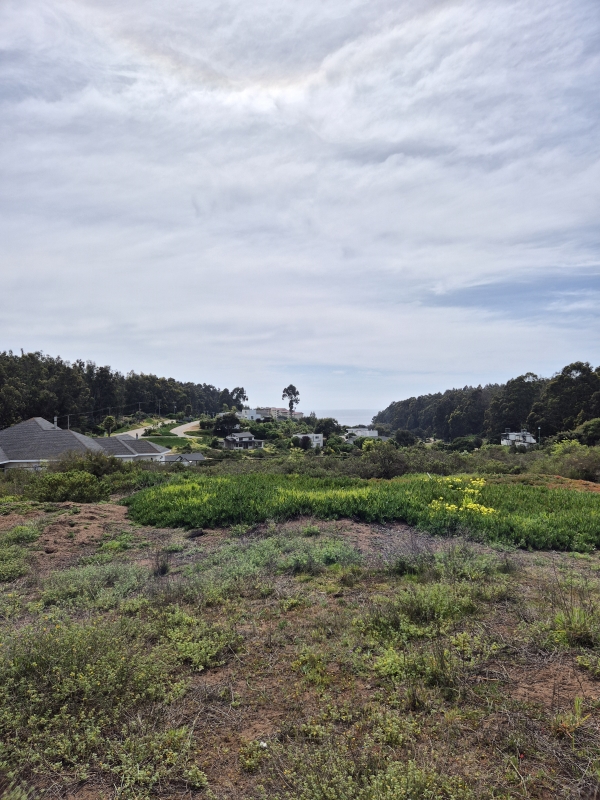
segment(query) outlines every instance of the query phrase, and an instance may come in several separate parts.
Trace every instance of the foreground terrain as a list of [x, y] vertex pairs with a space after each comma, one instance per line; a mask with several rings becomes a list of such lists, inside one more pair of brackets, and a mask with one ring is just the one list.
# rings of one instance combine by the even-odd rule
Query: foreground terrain
[[[124, 506], [113, 503], [42, 503], [7, 497], [0, 506], [0, 778], [7, 797], [133, 798], [156, 797], [273, 798], [296, 800], [417, 800], [421, 799], [600, 797], [600, 557], [594, 552], [535, 552], [453, 536], [433, 536], [402, 523], [319, 519], [314, 515], [279, 521], [239, 522], [229, 527], [147, 527], [133, 520]], [[593, 485], [559, 480], [559, 488], [591, 516], [600, 501]], [[470, 478], [447, 489], [465, 494]]]

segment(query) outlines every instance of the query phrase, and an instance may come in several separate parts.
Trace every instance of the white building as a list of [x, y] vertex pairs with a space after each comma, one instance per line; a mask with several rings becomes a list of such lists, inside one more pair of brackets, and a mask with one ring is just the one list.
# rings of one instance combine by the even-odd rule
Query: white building
[[[256, 409], [256, 411], [260, 417], [271, 417], [275, 420], [279, 420], [290, 419], [290, 413], [288, 408], [274, 407], [261, 407]], [[304, 416], [303, 412], [294, 411], [291, 418], [297, 421], [302, 419]]]
[[258, 409], [253, 409], [245, 408], [238, 412], [237, 413], [238, 418], [247, 420], [254, 421], [258, 420], [262, 418], [262, 414], [259, 413]]
[[506, 429], [504, 434], [501, 435], [501, 445], [508, 446], [515, 446], [519, 445], [527, 447], [537, 444], [535, 437], [527, 431], [523, 430], [519, 432], [511, 432], [510, 429]]
[[357, 427], [353, 428], [348, 428], [346, 436], [347, 439], [351, 439], [360, 437], [367, 438], [378, 438], [378, 431], [375, 429]]
[[307, 438], [310, 440], [312, 449], [318, 446], [322, 448], [324, 443], [324, 437], [322, 433], [299, 433], [295, 434], [295, 438], [301, 439]]

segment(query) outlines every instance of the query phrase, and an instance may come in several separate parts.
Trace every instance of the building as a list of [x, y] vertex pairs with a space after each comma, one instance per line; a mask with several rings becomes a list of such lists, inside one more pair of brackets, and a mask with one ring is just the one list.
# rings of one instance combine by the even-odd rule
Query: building
[[146, 440], [138, 440], [128, 435], [95, 439], [71, 430], [64, 430], [40, 417], [35, 417], [0, 431], [0, 469], [19, 468], [37, 469], [47, 461], [56, 461], [69, 452], [82, 455], [88, 452], [109, 454], [128, 461], [147, 460], [158, 460], [161, 454], [169, 450]]
[[[279, 420], [290, 419], [290, 415], [289, 408], [269, 407], [261, 407], [256, 409], [261, 418], [270, 417], [275, 420]], [[304, 415], [303, 412], [294, 411], [292, 415], [292, 419], [297, 421], [303, 419]]]
[[522, 430], [519, 432], [512, 432], [507, 427], [504, 434], [501, 435], [501, 445], [508, 446], [523, 446], [527, 448], [537, 444], [535, 437], [526, 430]]
[[224, 448], [231, 450], [246, 450], [262, 448], [264, 444], [264, 440], [255, 439], [254, 435], [248, 431], [234, 431], [228, 436], [224, 438]]
[[322, 433], [317, 434], [315, 433], [301, 433], [297, 434], [296, 433], [294, 438], [302, 439], [307, 438], [310, 440], [312, 449], [318, 446], [322, 448], [324, 443], [324, 437]]
[[198, 452], [194, 453], [184, 453], [170, 454], [172, 453], [163, 454], [159, 459], [161, 463], [180, 463], [186, 466], [194, 466], [201, 462], [206, 461], [206, 457], [201, 453]]
[[262, 419], [262, 415], [259, 413], [258, 409], [254, 409], [244, 408], [239, 412], [235, 412], [238, 418], [247, 420], [252, 421], [256, 421]]
[[352, 439], [361, 437], [366, 438], [379, 438], [378, 430], [374, 429], [359, 427], [347, 428], [346, 439]]

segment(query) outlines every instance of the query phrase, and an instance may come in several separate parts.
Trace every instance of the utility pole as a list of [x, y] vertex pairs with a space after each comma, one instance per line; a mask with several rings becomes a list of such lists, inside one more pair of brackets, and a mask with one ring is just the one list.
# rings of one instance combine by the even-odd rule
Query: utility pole
[[176, 403], [173, 404], [174, 408], [174, 416], [176, 413]]
[[70, 414], [67, 415], [68, 421], [68, 430], [70, 430]]
[[542, 444], [541, 443], [541, 426], [538, 426], [538, 445]]
[[158, 403], [159, 409], [158, 414], [160, 418], [160, 410], [161, 402], [159, 399]]

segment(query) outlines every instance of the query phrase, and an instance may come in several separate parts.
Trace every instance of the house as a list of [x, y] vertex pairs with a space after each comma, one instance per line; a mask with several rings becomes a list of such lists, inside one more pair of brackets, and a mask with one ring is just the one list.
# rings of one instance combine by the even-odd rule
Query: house
[[82, 455], [88, 452], [103, 453], [127, 460], [157, 460], [161, 453], [168, 449], [144, 440], [137, 440], [130, 436], [110, 437], [95, 439], [71, 430], [64, 430], [40, 417], [35, 417], [0, 431], [0, 468], [7, 469], [18, 467], [32, 469], [39, 468], [44, 462], [57, 460], [68, 452]]
[[224, 438], [224, 448], [231, 450], [245, 450], [262, 448], [264, 444], [264, 440], [255, 439], [254, 435], [248, 431], [234, 431], [228, 436]]
[[254, 409], [244, 408], [240, 412], [236, 412], [237, 418], [253, 421], [261, 420], [263, 415], [259, 413], [258, 409]]
[[378, 438], [379, 436], [378, 431], [375, 429], [366, 428], [362, 427], [347, 428], [346, 439], [352, 439], [361, 437], [366, 438]]
[[508, 446], [515, 446], [519, 445], [527, 448], [537, 444], [535, 437], [526, 430], [522, 430], [519, 432], [511, 432], [508, 427], [501, 436], [501, 445]]
[[311, 446], [312, 448], [316, 448], [318, 446], [322, 448], [324, 443], [324, 435], [321, 433], [318, 434], [314, 433], [300, 433], [295, 435], [295, 437], [301, 440], [307, 438], [310, 440]]
[[142, 438], [134, 438], [128, 434], [120, 434], [113, 437], [106, 437], [96, 440], [107, 454], [113, 455], [117, 458], [129, 461], [161, 461], [160, 456], [171, 451], [169, 449]]
[[201, 462], [206, 461], [206, 457], [200, 452], [194, 453], [183, 453], [173, 454], [171, 453], [163, 454], [159, 459], [161, 463], [166, 463], [170, 464], [175, 463], [180, 463], [186, 466], [194, 466]]

